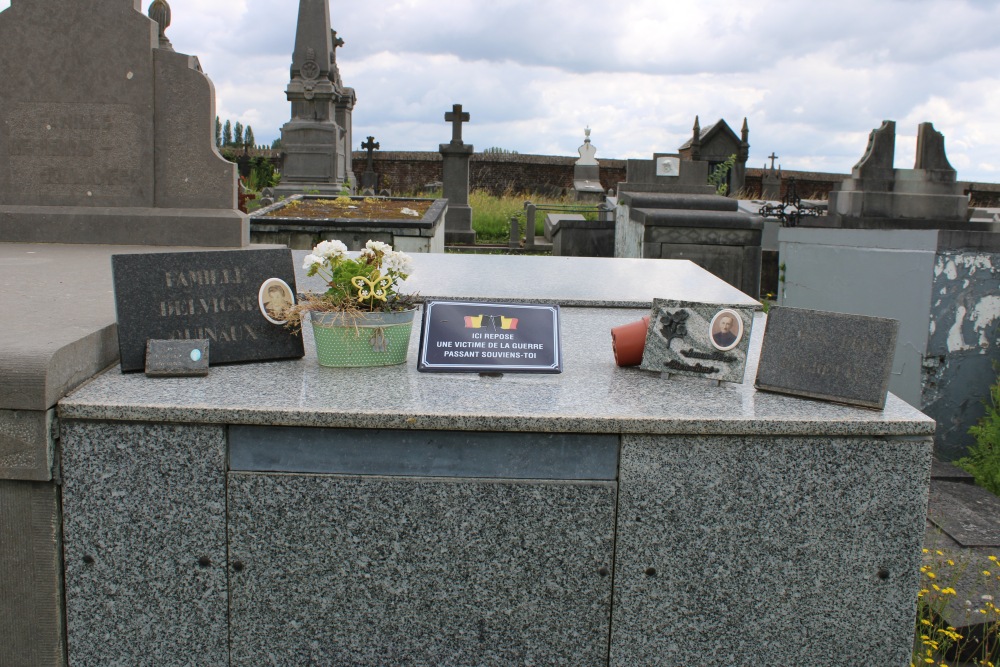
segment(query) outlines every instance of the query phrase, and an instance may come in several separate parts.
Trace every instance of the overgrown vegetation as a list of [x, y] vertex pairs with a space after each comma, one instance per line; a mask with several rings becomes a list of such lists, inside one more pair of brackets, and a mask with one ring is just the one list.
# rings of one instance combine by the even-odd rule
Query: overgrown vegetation
[[[924, 548], [921, 570], [911, 667], [955, 667], [959, 664], [995, 667], [998, 651], [997, 631], [1000, 627], [1000, 610], [994, 604], [995, 597], [1000, 591], [1000, 561], [992, 555], [979, 562], [962, 561], [940, 550], [931, 550]], [[980, 584], [974, 588], [987, 592], [977, 596], [975, 600], [959, 598], [958, 590], [977, 578]], [[947, 623], [944, 619], [963, 622], [957, 628]], [[962, 576], [969, 572], [970, 577]]]
[[729, 173], [735, 164], [737, 158], [737, 154], [731, 154], [724, 162], [717, 164], [708, 177], [708, 183], [716, 188], [716, 193], [723, 196], [727, 194], [729, 189], [728, 180]]
[[976, 425], [970, 428], [969, 433], [976, 439], [976, 444], [969, 448], [968, 455], [956, 461], [957, 465], [973, 475], [976, 484], [1000, 496], [1000, 376], [997, 383], [991, 386], [989, 400], [985, 402], [986, 412]]

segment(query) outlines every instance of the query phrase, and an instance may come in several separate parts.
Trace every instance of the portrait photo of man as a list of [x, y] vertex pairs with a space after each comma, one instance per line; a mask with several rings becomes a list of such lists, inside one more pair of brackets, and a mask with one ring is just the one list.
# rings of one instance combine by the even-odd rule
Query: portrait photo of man
[[276, 324], [284, 324], [287, 320], [285, 312], [294, 302], [291, 289], [282, 279], [272, 278], [263, 283], [259, 292], [259, 303], [261, 311], [267, 320]]
[[721, 350], [729, 350], [736, 346], [739, 342], [742, 336], [743, 327], [742, 321], [737, 313], [731, 310], [722, 310], [713, 319], [710, 326], [710, 334], [714, 346]]

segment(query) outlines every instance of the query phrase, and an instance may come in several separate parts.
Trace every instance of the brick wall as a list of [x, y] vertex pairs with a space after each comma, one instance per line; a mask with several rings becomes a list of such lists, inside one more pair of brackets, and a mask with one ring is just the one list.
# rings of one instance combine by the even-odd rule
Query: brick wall
[[[569, 157], [513, 154], [487, 154], [475, 153], [470, 158], [470, 188], [483, 189], [498, 195], [507, 192], [556, 194], [572, 189], [575, 158]], [[387, 152], [374, 152], [372, 169], [381, 176], [381, 184], [397, 193], [421, 190], [426, 184], [442, 181], [442, 156], [436, 152]], [[625, 160], [599, 160], [602, 186], [606, 189], [616, 187], [618, 182], [625, 180]], [[366, 166], [366, 152], [353, 152], [354, 175], [359, 179]]]
[[[475, 153], [470, 159], [470, 188], [485, 189], [495, 194], [522, 193], [561, 194], [572, 189], [575, 157], [549, 156], [518, 154], [487, 154]], [[382, 185], [396, 193], [414, 192], [442, 179], [442, 156], [437, 152], [377, 152], [373, 157], [374, 171], [380, 175]], [[799, 196], [803, 198], [825, 199], [837, 183], [849, 178], [849, 174], [844, 174], [783, 170], [781, 195], [785, 194], [789, 179], [795, 178]], [[972, 205], [982, 207], [1000, 207], [1000, 184], [959, 182], [964, 191], [972, 191]], [[603, 189], [615, 188], [626, 178], [626, 160], [599, 159], [601, 182]], [[750, 198], [760, 197], [763, 168], [747, 168], [743, 195]], [[366, 164], [366, 152], [356, 151], [353, 155], [354, 173], [359, 180]], [[274, 161], [280, 163], [280, 156], [267, 155]]]

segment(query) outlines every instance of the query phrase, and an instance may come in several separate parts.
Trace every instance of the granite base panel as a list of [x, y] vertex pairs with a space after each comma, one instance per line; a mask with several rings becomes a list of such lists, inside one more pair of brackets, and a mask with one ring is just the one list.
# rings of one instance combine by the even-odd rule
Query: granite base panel
[[931, 438], [705, 437], [624, 436], [622, 445], [611, 648], [611, 666], [696, 665], [866, 665], [903, 666], [909, 664], [932, 451]]
[[243, 473], [229, 473], [230, 556], [243, 567], [231, 575], [231, 666], [260, 666], [262, 655], [278, 665], [573, 665], [606, 665], [611, 596], [611, 576], [616, 494], [614, 482], [590, 483]]
[[0, 243], [44, 243], [172, 246], [235, 248], [246, 247], [250, 242], [249, 222], [246, 215], [235, 209], [193, 209], [82, 207], [60, 206], [0, 206]]
[[560, 481], [252, 472], [226, 472], [226, 427], [68, 421], [63, 423], [66, 586], [69, 657], [72, 664], [182, 665], [198, 654], [206, 665], [257, 665], [265, 654], [278, 664], [427, 665], [489, 664], [663, 665], [801, 664], [805, 655], [818, 664], [905, 665], [909, 657], [932, 449], [931, 437], [703, 436], [623, 436], [618, 481]]
[[229, 663], [225, 494], [225, 427], [69, 421], [62, 424], [64, 536], [66, 611], [69, 660], [71, 665], [190, 666], [195, 655], [200, 666], [225, 665]]
[[61, 575], [60, 522], [58, 491], [54, 483], [0, 480], [0, 664], [21, 667], [61, 667], [65, 664]]

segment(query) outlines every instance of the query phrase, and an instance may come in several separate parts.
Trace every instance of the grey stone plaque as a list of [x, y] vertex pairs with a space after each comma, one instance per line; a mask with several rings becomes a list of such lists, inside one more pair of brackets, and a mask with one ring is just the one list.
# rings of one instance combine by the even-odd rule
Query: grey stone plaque
[[162, 340], [150, 339], [147, 343], [145, 374], [149, 377], [167, 377], [204, 376], [208, 374], [209, 366], [209, 341], [205, 339], [173, 340]]
[[209, 339], [212, 364], [303, 357], [304, 351], [301, 335], [285, 327], [274, 306], [278, 297], [285, 306], [293, 302], [296, 288], [291, 252], [287, 249], [125, 254], [112, 256], [121, 366], [124, 372], [143, 370], [148, 339]]
[[727, 304], [711, 304], [672, 300], [654, 299], [641, 367], [646, 370], [739, 383], [743, 381], [753, 319], [753, 308], [745, 305]]
[[879, 409], [885, 405], [899, 323], [892, 319], [773, 306], [768, 314], [755, 385], [758, 389]]

